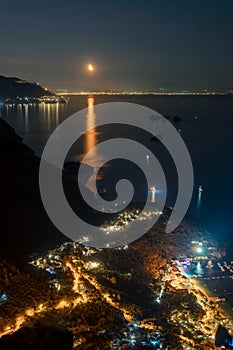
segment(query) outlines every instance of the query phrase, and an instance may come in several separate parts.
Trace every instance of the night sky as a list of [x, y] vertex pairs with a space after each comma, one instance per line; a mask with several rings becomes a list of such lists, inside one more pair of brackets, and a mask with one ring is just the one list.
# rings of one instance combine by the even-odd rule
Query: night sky
[[[126, 90], [163, 88], [169, 90], [200, 90], [204, 89], [223, 90], [233, 88], [233, 0], [117, 0], [100, 1], [92, 0], [85, 1], [71, 0], [0, 0], [1, 29], [0, 34], [1, 51], [0, 60], [0, 74], [19, 77], [32, 81], [36, 81], [52, 89], [63, 88], [71, 90], [104, 90], [109, 89]], [[94, 74], [87, 74], [86, 64], [90, 62], [97, 66]]]

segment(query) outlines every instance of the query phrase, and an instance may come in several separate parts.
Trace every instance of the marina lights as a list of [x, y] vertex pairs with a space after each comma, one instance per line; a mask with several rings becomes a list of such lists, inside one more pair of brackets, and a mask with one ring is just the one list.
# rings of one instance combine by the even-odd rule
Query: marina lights
[[203, 252], [203, 248], [201, 246], [197, 246], [199, 247], [196, 247], [196, 252], [200, 254]]

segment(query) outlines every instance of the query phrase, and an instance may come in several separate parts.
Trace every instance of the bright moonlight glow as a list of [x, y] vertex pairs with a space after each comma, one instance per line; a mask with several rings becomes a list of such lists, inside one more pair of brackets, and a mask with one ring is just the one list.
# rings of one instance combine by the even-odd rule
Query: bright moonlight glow
[[93, 64], [89, 64], [88, 66], [88, 70], [89, 72], [93, 72], [94, 71], [94, 67]]

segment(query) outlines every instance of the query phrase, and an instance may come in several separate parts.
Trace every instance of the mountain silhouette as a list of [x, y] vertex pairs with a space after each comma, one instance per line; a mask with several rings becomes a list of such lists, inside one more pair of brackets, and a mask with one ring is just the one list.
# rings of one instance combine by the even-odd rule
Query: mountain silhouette
[[47, 95], [51, 95], [54, 93], [52, 93], [46, 89], [39, 85], [39, 83], [32, 83], [28, 82], [25, 80], [15, 77], [8, 77], [1, 75], [0, 76], [0, 98], [6, 98], [27, 97], [39, 97]]

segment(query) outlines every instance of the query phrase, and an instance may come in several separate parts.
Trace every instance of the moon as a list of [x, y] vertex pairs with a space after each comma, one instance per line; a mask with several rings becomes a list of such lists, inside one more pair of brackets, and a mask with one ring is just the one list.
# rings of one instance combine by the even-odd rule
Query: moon
[[92, 64], [88, 64], [88, 68], [87, 66], [89, 72], [93, 72], [94, 70], [94, 65]]

